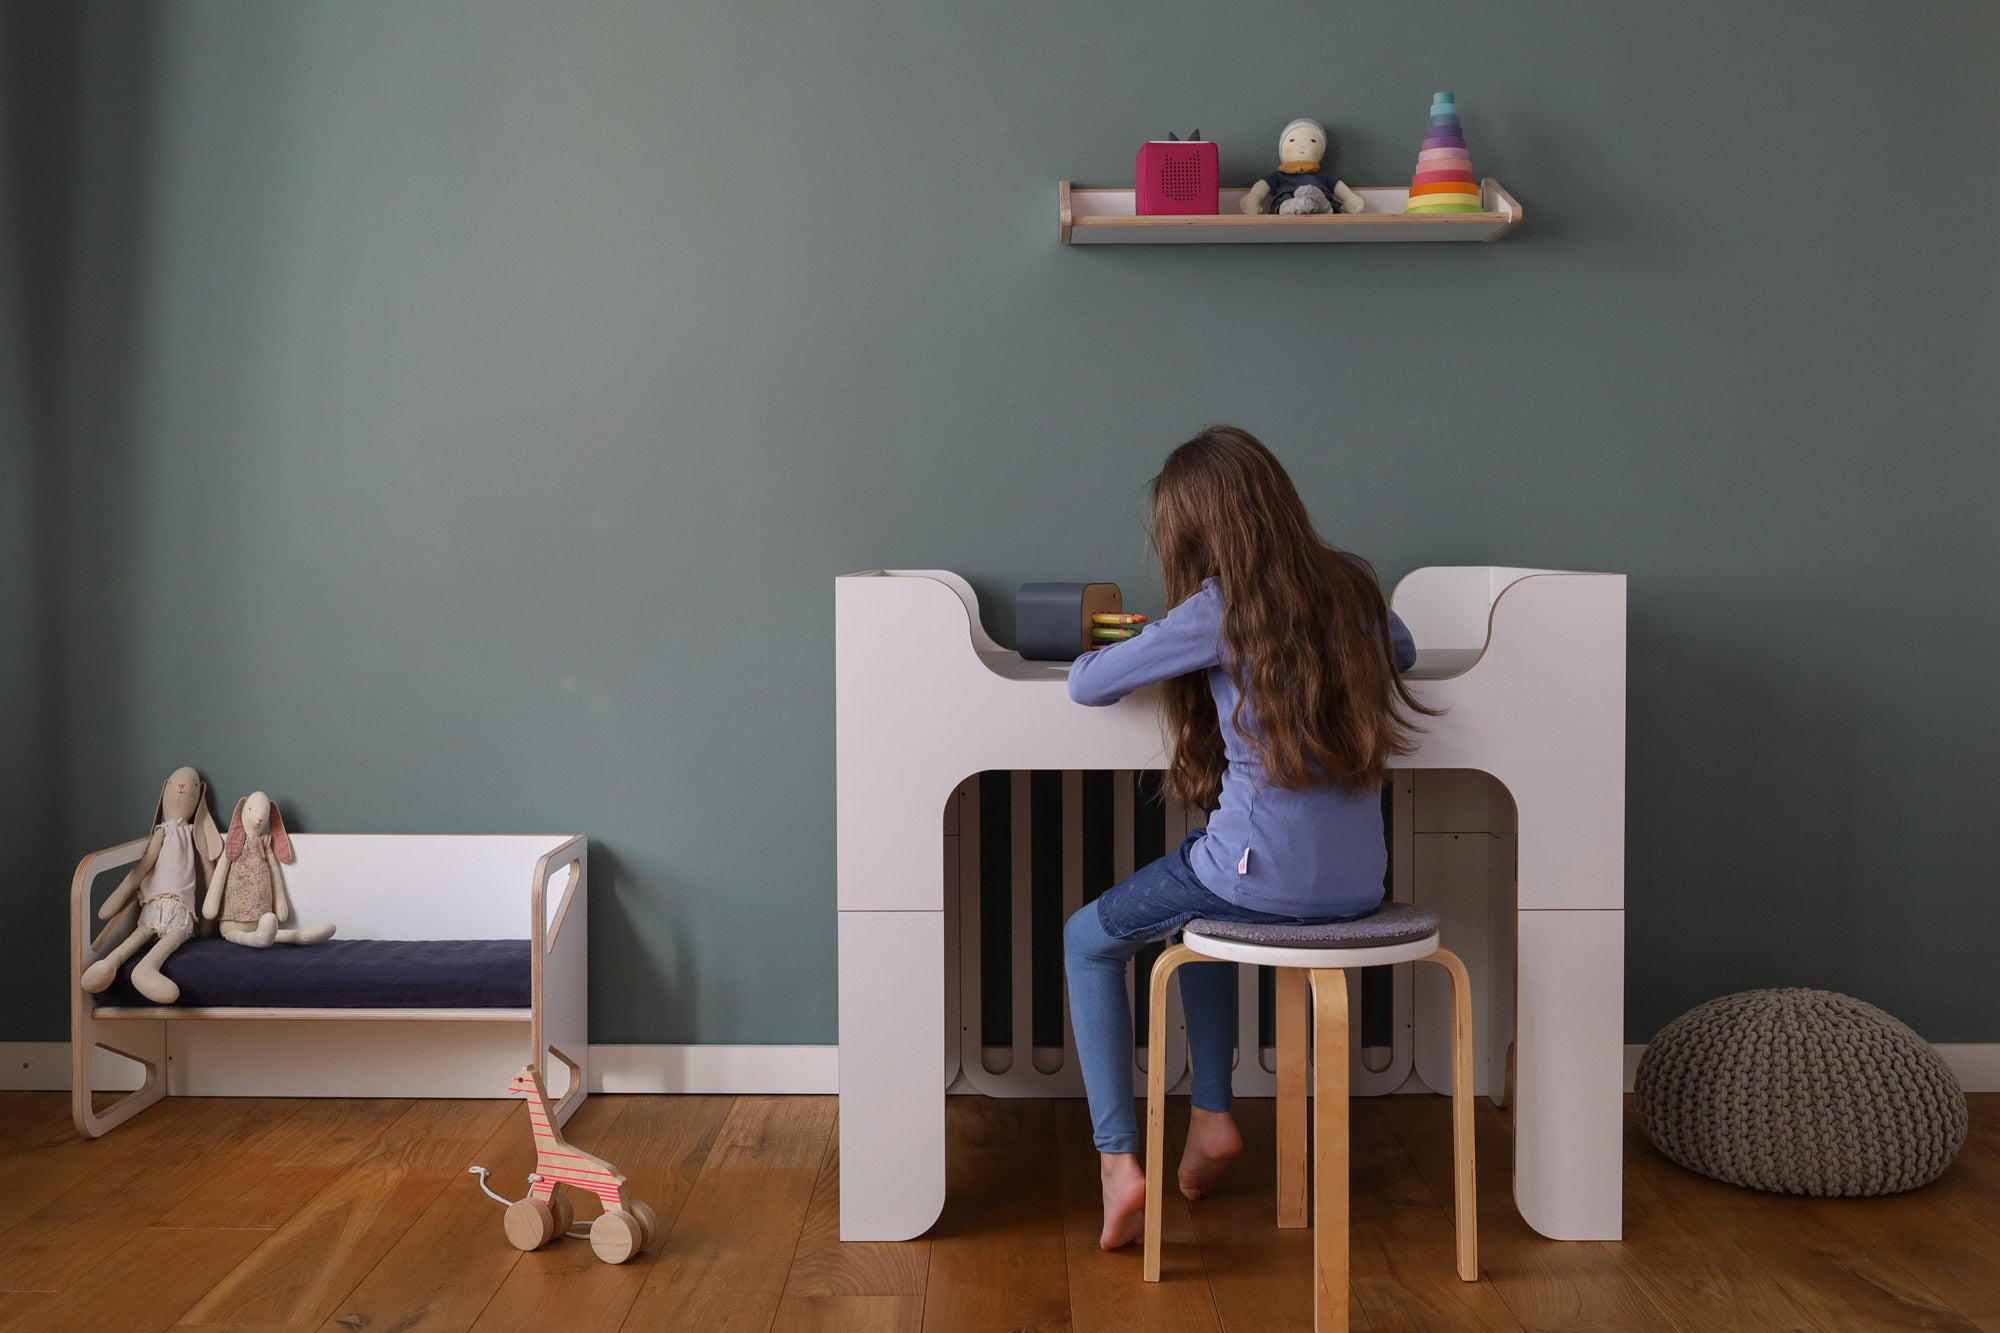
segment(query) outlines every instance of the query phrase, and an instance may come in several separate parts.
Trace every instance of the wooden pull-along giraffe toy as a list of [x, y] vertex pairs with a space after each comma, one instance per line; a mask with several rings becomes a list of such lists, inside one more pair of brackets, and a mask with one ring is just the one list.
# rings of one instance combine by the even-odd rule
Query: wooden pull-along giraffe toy
[[[521, 1250], [531, 1252], [559, 1236], [587, 1235], [594, 1253], [605, 1263], [622, 1264], [649, 1246], [656, 1231], [656, 1216], [645, 1203], [625, 1198], [625, 1176], [605, 1160], [580, 1151], [567, 1143], [556, 1129], [546, 1094], [536, 1069], [528, 1065], [510, 1082], [508, 1091], [526, 1098], [536, 1150], [536, 1165], [528, 1177], [531, 1192], [521, 1200], [509, 1201], [486, 1185], [488, 1170], [478, 1166], [470, 1168], [487, 1194], [508, 1207], [503, 1221], [508, 1241]], [[604, 1210], [585, 1231], [572, 1232], [573, 1206], [562, 1188], [566, 1186], [590, 1192], [600, 1198]]]

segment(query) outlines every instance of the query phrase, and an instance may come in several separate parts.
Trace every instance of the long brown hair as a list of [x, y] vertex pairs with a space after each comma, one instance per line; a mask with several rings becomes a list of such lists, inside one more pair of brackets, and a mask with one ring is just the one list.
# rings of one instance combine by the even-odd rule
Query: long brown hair
[[[1195, 594], [1207, 578], [1218, 578], [1224, 601], [1222, 628], [1224, 665], [1240, 690], [1233, 725], [1238, 725], [1247, 703], [1258, 725], [1244, 733], [1272, 785], [1289, 789], [1329, 786], [1360, 792], [1381, 785], [1389, 758], [1412, 749], [1413, 715], [1434, 713], [1414, 698], [1396, 670], [1387, 607], [1372, 565], [1322, 540], [1284, 467], [1258, 439], [1240, 428], [1213, 425], [1173, 451], [1151, 484], [1151, 527], [1170, 607]], [[1174, 801], [1188, 808], [1215, 808], [1226, 758], [1214, 701], [1203, 677], [1196, 673], [1166, 683], [1166, 712], [1174, 749], [1168, 784]]]

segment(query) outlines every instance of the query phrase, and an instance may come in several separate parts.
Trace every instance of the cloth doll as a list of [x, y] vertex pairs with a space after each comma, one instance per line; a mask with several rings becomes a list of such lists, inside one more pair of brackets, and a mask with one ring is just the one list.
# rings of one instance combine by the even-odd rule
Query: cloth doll
[[281, 868], [296, 859], [279, 808], [264, 792], [254, 792], [237, 802], [221, 858], [214, 866], [203, 907], [203, 917], [221, 920], [220, 933], [225, 940], [259, 949], [277, 943], [312, 945], [330, 938], [337, 928], [329, 922], [301, 928], [281, 928], [281, 923], [292, 915]]
[[1251, 186], [1238, 205], [1243, 214], [1277, 213], [1281, 215], [1357, 213], [1365, 210], [1364, 201], [1323, 164], [1328, 148], [1328, 134], [1318, 122], [1303, 118], [1288, 123], [1280, 137], [1280, 168]]
[[138, 862], [100, 908], [98, 918], [109, 921], [123, 914], [137, 897], [137, 922], [122, 942], [84, 971], [79, 984], [86, 993], [100, 993], [109, 987], [123, 963], [150, 940], [158, 941], [132, 971], [132, 986], [148, 1000], [169, 1005], [179, 998], [179, 987], [161, 973], [161, 965], [196, 931], [196, 896], [202, 877], [224, 849], [206, 799], [206, 787], [194, 769], [182, 766], [163, 783], [147, 848]]

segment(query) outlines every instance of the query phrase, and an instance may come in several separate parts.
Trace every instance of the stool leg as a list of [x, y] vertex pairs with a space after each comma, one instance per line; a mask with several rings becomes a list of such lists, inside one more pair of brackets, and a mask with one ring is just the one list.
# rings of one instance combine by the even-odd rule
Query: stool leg
[[1166, 1031], [1168, 1019], [1168, 982], [1179, 966], [1200, 956], [1183, 944], [1169, 946], [1155, 963], [1152, 972], [1149, 1017], [1145, 1162], [1146, 1192], [1143, 1249], [1143, 1280], [1154, 1283], [1160, 1281], [1164, 1181], [1163, 1170], [1166, 1100]]
[[1306, 974], [1302, 968], [1278, 968], [1275, 976], [1277, 1227], [1285, 1229], [1301, 1229], [1308, 1225], [1307, 1063], [1306, 1026], [1308, 1004]]
[[1315, 1289], [1315, 1328], [1318, 1333], [1344, 1333], [1349, 1327], [1349, 1115], [1348, 1010], [1345, 974], [1337, 969], [1315, 969], [1309, 974], [1313, 999], [1313, 1111], [1313, 1206]]
[[1474, 1106], [1473, 1033], [1469, 978], [1461, 959], [1442, 947], [1423, 960], [1440, 964], [1449, 975], [1453, 1006], [1452, 1037], [1453, 1077], [1453, 1126], [1455, 1169], [1455, 1213], [1458, 1275], [1467, 1282], [1478, 1278]]

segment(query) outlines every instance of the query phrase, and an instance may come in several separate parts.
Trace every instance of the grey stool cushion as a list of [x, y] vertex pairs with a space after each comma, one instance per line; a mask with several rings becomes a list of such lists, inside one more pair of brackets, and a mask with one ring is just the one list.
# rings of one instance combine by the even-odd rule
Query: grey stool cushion
[[1418, 941], [1439, 931], [1439, 919], [1434, 911], [1408, 903], [1386, 902], [1371, 915], [1353, 920], [1313, 924], [1253, 923], [1201, 919], [1188, 922], [1184, 928], [1212, 938], [1266, 946], [1292, 946], [1316, 948], [1377, 947]]
[[1967, 1134], [1968, 1110], [1961, 1086], [1943, 1059], [1909, 1028], [1874, 1006], [1843, 994], [1797, 988], [1749, 991], [1708, 1002], [1672, 1021], [1648, 1046], [1637, 1070], [1634, 1099], [1646, 1134], [1660, 1152], [1691, 1170], [1749, 1188], [1815, 1196], [1864, 1196], [1897, 1192], [1925, 1185], [1948, 1167]]

